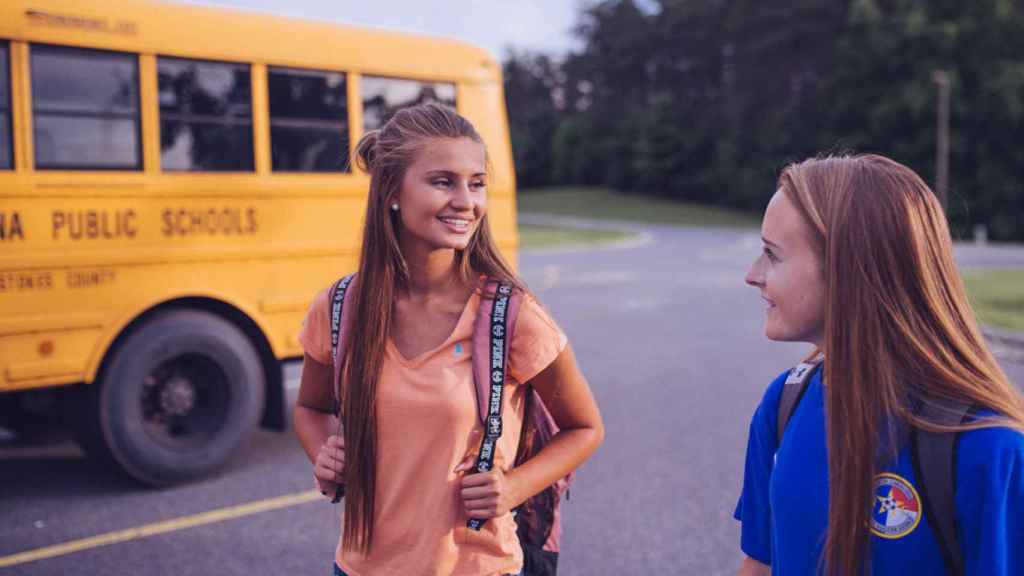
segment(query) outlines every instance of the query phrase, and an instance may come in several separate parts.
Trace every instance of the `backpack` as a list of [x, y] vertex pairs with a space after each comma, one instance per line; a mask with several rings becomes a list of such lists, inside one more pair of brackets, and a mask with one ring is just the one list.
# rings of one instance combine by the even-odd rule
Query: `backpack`
[[[505, 283], [486, 279], [472, 338], [472, 368], [479, 415], [484, 431], [481, 447], [474, 469], [479, 473], [492, 469], [496, 443], [502, 432], [502, 399], [508, 371], [508, 355], [523, 295]], [[570, 473], [520, 505], [514, 512], [518, 536], [523, 552], [524, 563], [522, 574], [529, 576], [556, 576], [561, 534], [560, 502], [563, 492], [567, 496], [574, 474]], [[514, 465], [518, 466], [536, 454], [547, 445], [559, 430], [552, 416], [535, 390], [530, 386], [526, 394], [523, 426]], [[331, 304], [331, 340], [334, 371], [334, 390], [337, 395], [346, 329], [350, 324], [347, 304], [351, 293], [348, 289], [355, 274], [340, 279], [332, 286], [329, 296]], [[469, 529], [480, 530], [486, 520], [469, 519]], [[344, 493], [341, 485], [332, 502], [339, 502]], [[340, 418], [340, 398], [336, 398], [336, 412]]]
[[[912, 463], [924, 510], [949, 572], [953, 576], [965, 575], [963, 553], [957, 538], [955, 514], [955, 455], [959, 433], [935, 433], [912, 428], [910, 444]], [[783, 436], [789, 421], [800, 402], [814, 374], [821, 369], [822, 361], [820, 356], [812, 361], [802, 363], [792, 369], [786, 379], [779, 402], [777, 430], [777, 446], [781, 446]], [[916, 412], [920, 416], [934, 423], [945, 425], [955, 425], [963, 423], [972, 411], [968, 404], [952, 402], [933, 402], [919, 402]]]

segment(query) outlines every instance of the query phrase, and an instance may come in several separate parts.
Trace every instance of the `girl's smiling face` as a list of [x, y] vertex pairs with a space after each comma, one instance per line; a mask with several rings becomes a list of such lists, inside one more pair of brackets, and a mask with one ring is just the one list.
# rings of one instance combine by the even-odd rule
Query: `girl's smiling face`
[[771, 340], [809, 342], [821, 348], [824, 344], [826, 289], [824, 265], [811, 242], [812, 230], [802, 217], [794, 204], [783, 191], [779, 190], [775, 193], [766, 210], [762, 225], [763, 251], [753, 263], [746, 277], [746, 282], [759, 290], [766, 304], [765, 335]]
[[440, 249], [465, 249], [486, 213], [486, 158], [484, 146], [469, 138], [433, 138], [423, 143], [413, 162], [406, 170], [398, 197], [390, 200], [388, 204], [398, 203], [401, 226], [400, 240], [404, 253], [407, 249], [422, 250], [428, 252]]

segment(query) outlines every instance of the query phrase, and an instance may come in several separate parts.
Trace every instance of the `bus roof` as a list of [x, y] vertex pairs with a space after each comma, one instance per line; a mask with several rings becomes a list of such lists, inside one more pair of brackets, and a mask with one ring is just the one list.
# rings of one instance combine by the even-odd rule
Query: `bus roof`
[[267, 14], [155, 0], [3, 0], [0, 4], [0, 39], [4, 39], [204, 59], [258, 63], [430, 80], [470, 82], [496, 82], [500, 77], [500, 69], [495, 59], [483, 49], [459, 41], [329, 23], [316, 22]]

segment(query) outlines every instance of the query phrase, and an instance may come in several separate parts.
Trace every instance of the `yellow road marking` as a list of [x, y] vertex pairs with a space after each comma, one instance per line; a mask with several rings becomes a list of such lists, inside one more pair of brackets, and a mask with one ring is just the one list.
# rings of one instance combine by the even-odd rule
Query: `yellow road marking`
[[76, 540], [6, 556], [0, 557], [0, 568], [68, 554], [94, 548], [227, 520], [253, 514], [320, 500], [324, 498], [317, 490], [298, 493], [218, 509], [190, 516], [187, 516]]

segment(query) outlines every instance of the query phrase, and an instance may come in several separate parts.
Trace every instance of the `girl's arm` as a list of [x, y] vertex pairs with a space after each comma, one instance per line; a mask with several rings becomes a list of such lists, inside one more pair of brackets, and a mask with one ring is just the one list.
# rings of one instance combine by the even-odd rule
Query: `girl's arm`
[[294, 427], [300, 443], [314, 466], [314, 476], [319, 490], [327, 496], [333, 498], [343, 477], [344, 463], [344, 442], [342, 436], [331, 434], [338, 429], [338, 419], [334, 414], [333, 367], [319, 363], [307, 354], [304, 358], [299, 394], [293, 413]]
[[[541, 397], [560, 429], [557, 435], [535, 456], [507, 473], [498, 468], [488, 473], [472, 474], [463, 477], [463, 498], [467, 513], [474, 518], [488, 518], [503, 515], [576, 469], [596, 450], [603, 440], [604, 428], [600, 413], [587, 382], [578, 367], [571, 347], [567, 345], [551, 364], [531, 380], [531, 384]], [[458, 466], [457, 470], [469, 470], [474, 463], [469, 459]]]
[[738, 572], [736, 576], [770, 576], [771, 571], [769, 566], [762, 563], [746, 555], [743, 560]]

